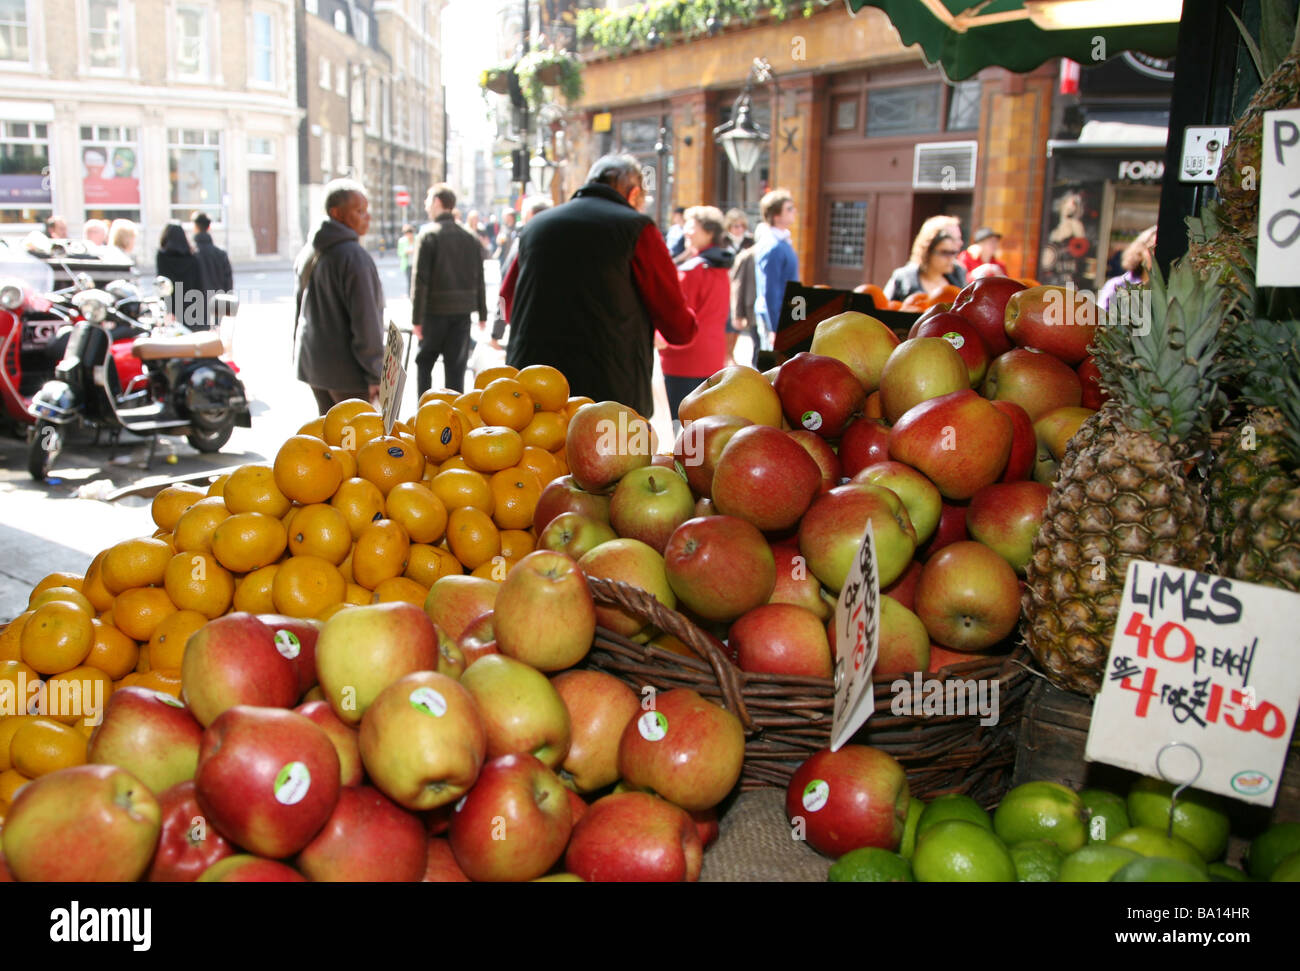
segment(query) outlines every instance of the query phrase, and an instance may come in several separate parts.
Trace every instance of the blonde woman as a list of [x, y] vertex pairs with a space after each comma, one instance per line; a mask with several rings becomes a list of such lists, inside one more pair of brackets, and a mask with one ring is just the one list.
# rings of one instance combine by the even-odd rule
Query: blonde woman
[[108, 236], [108, 244], [116, 248], [129, 258], [133, 258], [133, 254], [138, 232], [136, 224], [129, 219], [117, 218], [111, 223]]
[[883, 289], [886, 299], [901, 301], [914, 293], [923, 292], [930, 296], [949, 284], [960, 287], [965, 285], [965, 272], [956, 260], [961, 251], [961, 239], [956, 234], [951, 223], [935, 217], [927, 221], [915, 237], [908, 263], [894, 271]]

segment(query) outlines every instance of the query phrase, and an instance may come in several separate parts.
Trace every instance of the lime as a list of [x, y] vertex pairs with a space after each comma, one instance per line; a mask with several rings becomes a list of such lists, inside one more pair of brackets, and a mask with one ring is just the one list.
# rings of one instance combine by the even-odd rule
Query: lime
[[1071, 853], [1086, 844], [1088, 832], [1086, 811], [1078, 794], [1063, 785], [1042, 781], [1035, 781], [1020, 785], [1009, 791], [997, 808], [993, 817], [994, 831], [1009, 846], [1028, 840], [1050, 839], [1065, 853]]
[[1126, 865], [1113, 875], [1110, 882], [1157, 882], [1161, 883], [1180, 882], [1209, 882], [1209, 878], [1203, 869], [1183, 860], [1159, 857], [1144, 857]]
[[1269, 878], [1270, 882], [1300, 882], [1300, 851], [1287, 857], [1277, 864]]
[[914, 852], [916, 841], [918, 824], [926, 804], [920, 799], [914, 798], [909, 800], [907, 816], [905, 822], [905, 826], [899, 850], [900, 855], [910, 860]]
[[[1194, 846], [1203, 859], [1208, 862], [1220, 858], [1226, 849], [1230, 830], [1230, 821], [1225, 810], [1226, 802], [1222, 797], [1190, 788], [1180, 793], [1173, 811], [1173, 834]], [[1167, 833], [1174, 785], [1159, 779], [1144, 777], [1134, 784], [1128, 795], [1127, 806], [1130, 819], [1134, 826], [1148, 826]]]
[[1054, 842], [1047, 840], [1029, 840], [1017, 843], [1009, 849], [1019, 882], [1057, 882], [1059, 875], [1065, 855]]
[[1113, 835], [1131, 827], [1125, 800], [1122, 796], [1106, 790], [1096, 789], [1085, 789], [1078, 794], [1089, 814], [1089, 843], [1104, 843]]
[[917, 882], [1016, 882], [1016, 869], [1009, 852], [1000, 839], [987, 827], [960, 819], [950, 819], [934, 824], [919, 841], [912, 860], [913, 873]]
[[1129, 863], [1142, 858], [1136, 851], [1102, 843], [1096, 843], [1084, 847], [1069, 855], [1062, 864], [1059, 876], [1059, 882], [1107, 882], [1119, 870]]
[[907, 860], [895, 853], [875, 847], [864, 847], [847, 852], [829, 868], [828, 878], [830, 882], [913, 882], [911, 867]]
[[988, 812], [981, 807], [971, 797], [961, 794], [946, 794], [933, 799], [925, 806], [917, 824], [917, 841], [932, 827], [941, 822], [952, 820], [961, 820], [981, 826], [990, 831], [994, 830], [992, 820]]
[[1221, 862], [1215, 862], [1208, 865], [1208, 874], [1213, 882], [1251, 882], [1251, 878], [1241, 870]]
[[1167, 836], [1163, 829], [1146, 826], [1135, 826], [1115, 836], [1109, 841], [1109, 845], [1130, 849], [1145, 857], [1155, 857], [1171, 859], [1180, 859], [1196, 867], [1202, 873], [1206, 873], [1206, 863], [1194, 846], [1178, 836]]
[[1268, 880], [1276, 866], [1285, 858], [1300, 851], [1300, 822], [1282, 822], [1271, 826], [1253, 841], [1250, 848], [1248, 860], [1248, 871], [1252, 877], [1262, 880]]

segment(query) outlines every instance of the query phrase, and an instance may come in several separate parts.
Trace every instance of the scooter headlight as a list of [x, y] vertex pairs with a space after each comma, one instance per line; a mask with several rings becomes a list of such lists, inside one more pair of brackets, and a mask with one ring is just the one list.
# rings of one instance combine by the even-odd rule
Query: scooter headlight
[[0, 306], [7, 310], [16, 311], [24, 305], [24, 290], [22, 285], [13, 281], [5, 281], [0, 286]]
[[84, 318], [92, 323], [99, 324], [105, 320], [107, 315], [107, 306], [104, 302], [97, 299], [88, 299], [80, 302], [78, 306]]

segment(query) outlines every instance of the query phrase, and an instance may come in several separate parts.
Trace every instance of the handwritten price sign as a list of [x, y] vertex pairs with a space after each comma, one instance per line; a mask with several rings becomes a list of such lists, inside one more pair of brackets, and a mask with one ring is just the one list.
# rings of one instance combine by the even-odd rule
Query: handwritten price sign
[[381, 376], [380, 391], [380, 405], [386, 435], [391, 435], [393, 426], [400, 410], [406, 375], [401, 363], [404, 351], [404, 344], [401, 334], [395, 324], [390, 321], [387, 329], [385, 354]]
[[1300, 283], [1300, 109], [1265, 112], [1263, 126], [1263, 146], [1261, 159], [1259, 223], [1257, 265], [1257, 283], [1261, 286], [1295, 286]]
[[874, 710], [874, 696], [871, 676], [878, 654], [880, 599], [878, 567], [872, 525], [868, 521], [859, 552], [842, 589], [835, 614], [837, 653], [835, 672], [836, 690], [832, 724], [831, 747], [835, 752], [852, 737]]
[[1174, 741], [1194, 748], [1204, 763], [1195, 787], [1271, 807], [1287, 754], [1300, 695], [1300, 666], [1295, 663], [1296, 628], [1300, 620], [1300, 594], [1152, 563], [1132, 561], [1129, 570], [1103, 685], [1095, 703], [1085, 757], [1156, 776], [1159, 751]]

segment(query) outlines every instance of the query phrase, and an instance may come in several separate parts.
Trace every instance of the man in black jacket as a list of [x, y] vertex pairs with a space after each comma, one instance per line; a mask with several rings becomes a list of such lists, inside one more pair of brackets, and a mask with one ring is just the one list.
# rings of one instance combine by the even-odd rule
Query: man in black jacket
[[208, 307], [208, 321], [210, 326], [215, 329], [220, 327], [222, 316], [221, 305], [211, 299], [217, 294], [233, 294], [233, 272], [227, 253], [215, 245], [209, 231], [211, 223], [209, 217], [204, 212], [194, 212], [191, 217], [194, 229], [193, 240]]
[[370, 214], [364, 187], [352, 180], [337, 180], [325, 186], [327, 216], [294, 262], [298, 283], [295, 299], [295, 352], [298, 379], [310, 384], [322, 416], [336, 402], [354, 397], [373, 402], [378, 395], [384, 352], [383, 295], [377, 268], [359, 240], [369, 230]]
[[519, 368], [534, 364], [553, 365], [567, 376], [572, 394], [622, 402], [648, 419], [652, 413], [653, 334], [657, 330], [671, 344], [687, 344], [696, 332], [695, 314], [685, 305], [672, 259], [654, 222], [638, 210], [644, 198], [640, 165], [630, 156], [607, 156], [598, 160], [571, 201], [538, 214], [520, 231], [517, 256], [508, 269], [500, 291], [512, 329], [506, 363]]
[[417, 237], [412, 274], [412, 325], [421, 343], [416, 357], [418, 394], [422, 394], [431, 387], [432, 367], [439, 357], [443, 358], [446, 387], [462, 392], [470, 345], [470, 313], [477, 312], [481, 323], [487, 319], [482, 248], [477, 236], [457, 223], [454, 217], [456, 197], [451, 187], [444, 183], [433, 186], [426, 197], [426, 209], [432, 221]]

